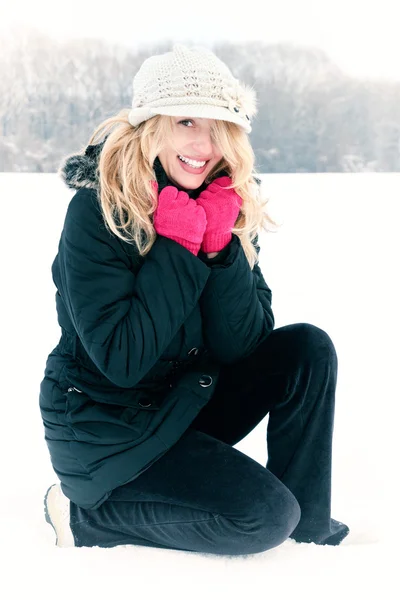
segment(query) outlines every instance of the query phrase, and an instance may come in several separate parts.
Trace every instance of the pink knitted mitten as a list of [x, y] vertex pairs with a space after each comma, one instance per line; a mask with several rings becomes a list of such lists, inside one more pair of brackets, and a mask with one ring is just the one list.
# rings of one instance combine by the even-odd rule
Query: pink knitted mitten
[[224, 248], [231, 240], [232, 234], [231, 230], [234, 226], [239, 214], [243, 201], [241, 197], [236, 193], [234, 189], [224, 189], [225, 186], [232, 185], [231, 177], [224, 176], [216, 179], [200, 194], [196, 201], [198, 205], [205, 209], [207, 220], [207, 225], [201, 246], [201, 250], [206, 253], [213, 252], [218, 252]]
[[[156, 232], [160, 235], [170, 238], [183, 246], [195, 255], [199, 252], [204, 233], [207, 223], [206, 215], [204, 209], [191, 199], [187, 193], [179, 190], [173, 186], [166, 186], [161, 192], [158, 197], [158, 205], [153, 218], [153, 222]], [[152, 186], [158, 185], [154, 181]]]

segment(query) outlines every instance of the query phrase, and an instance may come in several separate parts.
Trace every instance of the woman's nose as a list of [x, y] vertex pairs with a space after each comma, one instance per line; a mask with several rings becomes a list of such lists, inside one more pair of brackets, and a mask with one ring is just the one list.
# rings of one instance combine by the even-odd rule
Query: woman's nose
[[199, 136], [194, 144], [194, 148], [195, 148], [198, 154], [205, 155], [209, 156], [208, 155], [212, 154], [213, 148], [211, 137], [209, 134], [205, 134], [207, 135]]

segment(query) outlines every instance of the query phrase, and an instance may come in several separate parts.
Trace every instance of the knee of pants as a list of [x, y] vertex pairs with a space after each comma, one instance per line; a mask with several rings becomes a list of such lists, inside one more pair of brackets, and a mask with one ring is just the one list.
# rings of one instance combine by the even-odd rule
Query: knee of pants
[[321, 353], [324, 352], [328, 355], [335, 361], [337, 360], [336, 350], [332, 340], [326, 331], [310, 323], [296, 323], [291, 326], [299, 337], [301, 351], [301, 355], [304, 357], [307, 352], [310, 356], [314, 356], [317, 352], [317, 356], [321, 356]]
[[[264, 533], [262, 537], [267, 544], [267, 549], [278, 546], [286, 540], [294, 530], [299, 522], [301, 517], [301, 508], [295, 496], [285, 487], [284, 493], [281, 492], [276, 503], [276, 509], [273, 515], [264, 514]], [[265, 541], [265, 534], [269, 535]]]
[[245, 554], [262, 552], [278, 546], [286, 540], [295, 529], [300, 520], [301, 514], [300, 506], [294, 495], [286, 488], [282, 486], [282, 489], [268, 497], [264, 510], [259, 509], [251, 511], [241, 519], [237, 519], [234, 523], [229, 519], [225, 519], [225, 527], [230, 530], [230, 534], [234, 533], [237, 543], [240, 548], [240, 553]]

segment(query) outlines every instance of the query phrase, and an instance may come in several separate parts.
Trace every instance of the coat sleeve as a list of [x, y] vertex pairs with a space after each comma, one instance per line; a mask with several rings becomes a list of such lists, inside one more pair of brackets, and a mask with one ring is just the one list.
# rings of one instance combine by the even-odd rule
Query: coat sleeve
[[[220, 254], [212, 259], [207, 259], [202, 252], [200, 256], [202, 261], [211, 268], [211, 273], [201, 297], [200, 302], [203, 321], [204, 338], [208, 348], [215, 358], [222, 363], [229, 364], [237, 361], [248, 355], [274, 330], [274, 318], [271, 306], [272, 300], [272, 293], [264, 279], [258, 263], [251, 269], [244, 252], [239, 237], [232, 233], [232, 239], [229, 245], [222, 250]], [[257, 237], [254, 243], [258, 255], [260, 250]]]
[[136, 275], [124, 259], [119, 240], [106, 229], [97, 200], [96, 192], [84, 189], [78, 191], [69, 203], [57, 255], [52, 267], [53, 279], [65, 303], [67, 312], [84, 348], [97, 367], [111, 382], [121, 387], [132, 387], [141, 380], [157, 361], [198, 302], [212, 270], [179, 243], [159, 235]]

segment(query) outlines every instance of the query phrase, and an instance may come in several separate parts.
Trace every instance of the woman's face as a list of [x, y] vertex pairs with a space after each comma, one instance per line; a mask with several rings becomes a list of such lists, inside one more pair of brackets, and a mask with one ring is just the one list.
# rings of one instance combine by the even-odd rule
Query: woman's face
[[[212, 143], [211, 130], [212, 119], [186, 117], [173, 117], [173, 142], [179, 153], [179, 155], [170, 144], [160, 152], [158, 157], [168, 177], [174, 184], [186, 189], [196, 189], [201, 186], [211, 170], [221, 159], [222, 155], [218, 148]], [[194, 165], [186, 163], [189, 159], [202, 163]]]

